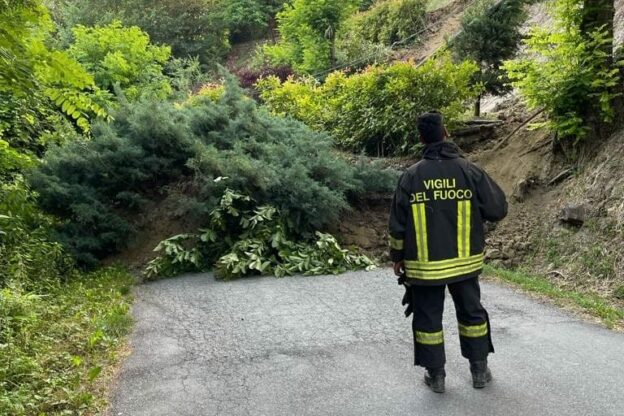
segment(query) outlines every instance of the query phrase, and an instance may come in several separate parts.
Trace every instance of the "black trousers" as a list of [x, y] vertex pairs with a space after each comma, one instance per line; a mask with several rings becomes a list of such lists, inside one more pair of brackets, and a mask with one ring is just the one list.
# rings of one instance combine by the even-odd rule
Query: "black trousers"
[[[431, 368], [443, 367], [446, 361], [442, 320], [446, 285], [438, 286], [411, 286], [409, 290], [413, 307], [413, 325], [415, 353], [415, 365]], [[481, 304], [480, 297], [480, 289], [478, 277], [468, 279], [455, 283], [447, 284], [454, 302], [459, 328], [460, 343], [462, 356], [472, 361], [485, 360], [490, 352], [494, 352], [491, 336], [488, 314]]]

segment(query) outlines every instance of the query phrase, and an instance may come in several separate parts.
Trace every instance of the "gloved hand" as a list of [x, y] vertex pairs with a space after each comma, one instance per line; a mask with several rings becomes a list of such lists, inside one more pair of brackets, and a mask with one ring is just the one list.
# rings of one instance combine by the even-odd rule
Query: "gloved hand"
[[402, 274], [397, 280], [399, 285], [403, 285], [405, 288], [405, 293], [403, 297], [401, 302], [403, 306], [407, 305], [407, 306], [404, 312], [406, 317], [409, 317], [413, 312], [412, 298], [410, 293], [411, 287], [405, 284], [406, 282], [406, 276]]

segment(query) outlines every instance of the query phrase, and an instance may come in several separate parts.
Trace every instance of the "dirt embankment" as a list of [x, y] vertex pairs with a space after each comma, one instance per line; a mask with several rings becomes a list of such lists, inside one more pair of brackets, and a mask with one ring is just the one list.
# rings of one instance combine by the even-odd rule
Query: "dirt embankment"
[[601, 148], [590, 156], [581, 157], [575, 164], [566, 164], [553, 157], [552, 138], [546, 131], [522, 129], [502, 147], [475, 153], [472, 158], [495, 178], [506, 192], [510, 201], [509, 215], [489, 235], [487, 257], [489, 261], [509, 267], [521, 267], [549, 277], [560, 286], [596, 293], [618, 304], [624, 305], [624, 173], [624, 129], [603, 143], [596, 143]]

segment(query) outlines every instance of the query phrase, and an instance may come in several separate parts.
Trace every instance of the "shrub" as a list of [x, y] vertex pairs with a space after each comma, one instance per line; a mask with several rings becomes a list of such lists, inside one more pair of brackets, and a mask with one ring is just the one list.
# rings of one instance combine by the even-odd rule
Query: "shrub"
[[243, 88], [250, 88], [254, 86], [259, 79], [265, 78], [271, 76], [276, 76], [279, 80], [284, 81], [293, 74], [292, 68], [284, 65], [273, 67], [263, 64], [259, 69], [249, 68], [242, 68], [235, 73], [239, 80], [240, 84]]
[[259, 82], [260, 95], [270, 109], [277, 114], [293, 116], [318, 130], [322, 129], [331, 133], [339, 146], [357, 152], [363, 150], [369, 154], [380, 154], [404, 152], [416, 143], [415, 136], [416, 119], [420, 113], [436, 108], [443, 112], [451, 126], [463, 115], [465, 102], [474, 98], [480, 91], [480, 86], [471, 85], [471, 79], [477, 70], [477, 66], [469, 62], [454, 64], [447, 53], [418, 67], [412, 63], [402, 62], [384, 66], [373, 66], [360, 73], [349, 76], [342, 72], [333, 72], [322, 85], [311, 79], [296, 80], [290, 79], [282, 83], [274, 78], [268, 78]]
[[[259, 205], [273, 205], [303, 236], [337, 221], [340, 211], [348, 207], [347, 198], [366, 191], [369, 185], [362, 181], [362, 168], [350, 165], [333, 151], [331, 141], [327, 135], [313, 132], [299, 122], [273, 116], [248, 99], [230, 78], [222, 96], [217, 100], [199, 95], [182, 105], [173, 103], [142, 103], [130, 104], [116, 114], [113, 123], [94, 126], [92, 139], [74, 142], [62, 147], [53, 148], [47, 153], [42, 164], [31, 177], [31, 182], [40, 196], [39, 200], [44, 209], [62, 218], [62, 224], [57, 228], [62, 242], [71, 248], [81, 263], [93, 264], [96, 260], [121, 249], [134, 231], [131, 222], [133, 213], [138, 213], [146, 199], [156, 199], [161, 188], [172, 181], [192, 177], [195, 191], [187, 205], [193, 215], [206, 217], [217, 204], [226, 187], [254, 198]], [[385, 178], [394, 177], [394, 172], [376, 170]]]
[[53, 125], [49, 119], [59, 112], [74, 122], [83, 131], [89, 131], [89, 120], [98, 117], [106, 117], [106, 112], [104, 108], [110, 99], [110, 95], [96, 87], [92, 76], [77, 62], [64, 51], [55, 50], [48, 47], [49, 36], [53, 28], [48, 12], [40, 0], [13, 0], [8, 3], [3, 1], [0, 7], [0, 24], [2, 35], [0, 39], [0, 136], [15, 148], [24, 148], [34, 151], [40, 151], [42, 146], [38, 141], [40, 135], [52, 129]]
[[161, 256], [151, 262], [145, 270], [148, 277], [175, 275], [184, 272], [209, 270], [216, 263], [216, 276], [227, 279], [256, 274], [273, 274], [278, 277], [298, 273], [313, 275], [344, 272], [353, 269], [374, 267], [374, 263], [366, 256], [353, 254], [341, 248], [332, 235], [316, 232], [316, 237], [301, 241], [300, 234], [280, 211], [269, 205], [259, 206], [250, 198], [226, 189], [218, 206], [211, 212], [209, 225], [198, 234], [190, 234], [174, 236], [160, 243], [155, 250], [165, 252]]
[[563, 139], [570, 138], [577, 141], [587, 136], [591, 129], [590, 122], [597, 124], [598, 119], [607, 123], [613, 121], [614, 113], [612, 102], [617, 95], [613, 88], [620, 83], [620, 70], [612, 64], [612, 36], [608, 27], [600, 27], [594, 30], [584, 31], [581, 26], [584, 12], [583, 3], [577, 0], [559, 0], [554, 3], [552, 13], [555, 23], [549, 28], [533, 28], [525, 42], [527, 54], [514, 60], [506, 62], [504, 66], [513, 85], [524, 97], [531, 109], [544, 108], [550, 120], [542, 124], [552, 129]]
[[149, 36], [138, 27], [123, 27], [119, 21], [115, 21], [108, 25], [89, 28], [80, 25], [73, 29], [75, 40], [69, 50], [70, 54], [84, 66], [93, 76], [98, 86], [111, 92], [117, 87], [121, 88], [128, 100], [136, 100], [142, 96], [161, 98], [165, 98], [171, 94], [172, 89], [170, 84], [163, 72], [164, 65], [169, 60], [171, 53], [170, 46], [158, 46], [150, 44]]
[[72, 261], [64, 252], [59, 244], [52, 241], [51, 236], [52, 219], [41, 213], [36, 204], [34, 196], [20, 179], [0, 185], [0, 288], [9, 285], [18, 286], [28, 290], [48, 282], [57, 282], [63, 280], [71, 270], [73, 265]]
[[388, 46], [398, 42], [413, 43], [420, 39], [420, 33], [425, 28], [426, 1], [420, 0], [384, 0], [374, 3], [370, 9], [356, 14], [349, 18], [345, 23], [344, 33], [348, 32], [367, 41]]
[[[64, 284], [49, 282], [45, 285], [39, 284], [35, 291], [27, 291], [20, 287], [0, 288], [0, 343], [2, 350], [0, 357], [0, 414], [12, 415], [67, 414], [101, 414], [106, 404], [102, 389], [94, 380], [117, 361], [117, 350], [130, 327], [128, 287], [132, 284], [132, 277], [124, 271], [115, 269], [106, 269], [87, 275], [72, 274], [72, 280]], [[46, 272], [44, 267], [36, 272]]]
[[358, 0], [329, 1], [323, 0], [295, 0], [291, 3], [287, 3], [282, 11], [277, 14], [278, 27], [280, 35], [280, 41], [274, 45], [267, 45], [263, 47], [265, 54], [273, 65], [291, 65], [298, 73], [309, 73], [329, 68], [335, 65], [335, 40], [345, 19], [357, 9]]

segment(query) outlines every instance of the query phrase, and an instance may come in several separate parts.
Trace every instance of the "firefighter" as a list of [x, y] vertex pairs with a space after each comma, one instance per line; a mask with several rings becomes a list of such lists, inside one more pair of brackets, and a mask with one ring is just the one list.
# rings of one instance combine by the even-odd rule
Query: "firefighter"
[[478, 278], [484, 263], [484, 221], [500, 221], [507, 215], [507, 204], [504, 192], [483, 170], [460, 156], [458, 146], [446, 140], [448, 135], [441, 113], [434, 111], [419, 116], [418, 127], [421, 142], [425, 145], [422, 160], [412, 166], [401, 176], [393, 199], [389, 221], [390, 253], [399, 282], [407, 287], [403, 302], [408, 305], [406, 316], [413, 312], [413, 328], [415, 365], [425, 367], [425, 382], [434, 392], [441, 393], [445, 391], [445, 352], [442, 320], [445, 289], [447, 286], [455, 305], [462, 355], [469, 360], [474, 388], [483, 388], [491, 381], [492, 376], [487, 364], [488, 353], [494, 353], [488, 315], [480, 300], [480, 288]]

